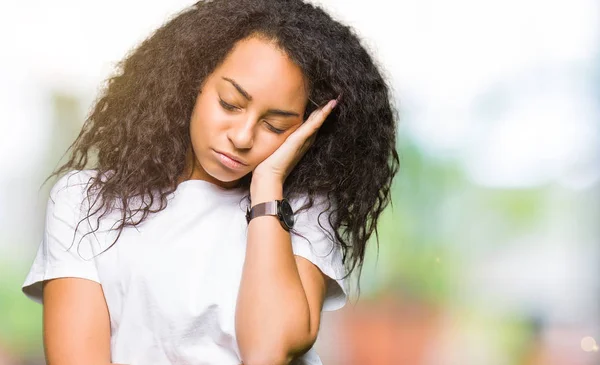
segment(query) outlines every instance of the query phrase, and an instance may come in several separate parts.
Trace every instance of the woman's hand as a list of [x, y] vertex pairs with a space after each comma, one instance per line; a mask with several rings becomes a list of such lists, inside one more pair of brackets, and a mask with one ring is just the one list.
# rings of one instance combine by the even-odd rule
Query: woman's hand
[[316, 109], [302, 125], [286, 138], [285, 142], [272, 154], [256, 167], [253, 173], [252, 181], [263, 180], [272, 181], [283, 184], [286, 178], [293, 169], [315, 140], [318, 130], [337, 103], [337, 100], [332, 100], [327, 104], [320, 108]]

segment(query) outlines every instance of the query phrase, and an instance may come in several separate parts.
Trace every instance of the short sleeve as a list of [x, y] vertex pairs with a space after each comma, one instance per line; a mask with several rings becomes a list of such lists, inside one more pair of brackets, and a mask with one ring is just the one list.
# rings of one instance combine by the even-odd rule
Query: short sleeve
[[306, 199], [292, 200], [290, 202], [295, 213], [295, 221], [291, 237], [293, 251], [294, 255], [302, 256], [314, 264], [329, 278], [322, 311], [334, 311], [343, 307], [347, 300], [347, 290], [344, 277], [345, 273], [342, 257], [341, 246], [336, 242], [334, 233], [329, 221], [329, 212], [322, 213], [327, 206], [322, 198], [314, 201], [314, 205], [310, 208], [297, 211], [306, 201]]
[[83, 237], [83, 222], [79, 227], [75, 236], [75, 228], [82, 217], [81, 212], [81, 207], [89, 178], [88, 170], [76, 170], [68, 173], [57, 181], [51, 190], [47, 203], [43, 236], [33, 263], [22, 287], [23, 293], [32, 300], [42, 304], [42, 283], [46, 280], [65, 277], [77, 277], [99, 282], [99, 279], [93, 253], [87, 237]]

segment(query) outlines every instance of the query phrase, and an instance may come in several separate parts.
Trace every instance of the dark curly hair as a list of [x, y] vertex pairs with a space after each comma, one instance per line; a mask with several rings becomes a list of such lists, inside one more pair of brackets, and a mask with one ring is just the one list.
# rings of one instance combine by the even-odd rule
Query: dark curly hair
[[[184, 170], [187, 150], [191, 143], [189, 126], [193, 106], [204, 81], [224, 59], [239, 40], [255, 35], [274, 41], [303, 72], [309, 87], [309, 101], [305, 118], [317, 107], [342, 94], [341, 101], [319, 129], [316, 140], [284, 182], [285, 195], [306, 194], [309, 199], [302, 209], [310, 208], [319, 194], [329, 199], [330, 224], [334, 228], [336, 241], [341, 245], [348, 277], [357, 266], [361, 275], [367, 241], [374, 230], [377, 237], [377, 219], [391, 199], [390, 189], [392, 181], [400, 166], [396, 148], [396, 115], [389, 89], [378, 68], [351, 28], [340, 24], [318, 7], [298, 0], [216, 0], [201, 1], [177, 14], [127, 55], [98, 97], [77, 138], [66, 151], [72, 150], [68, 160], [47, 178], [73, 170], [91, 168], [97, 172], [86, 194], [99, 192], [101, 204], [87, 218], [104, 208], [104, 215], [118, 204], [122, 212], [116, 242], [124, 227], [137, 225], [149, 215], [165, 209], [168, 195], [173, 193]], [[141, 198], [141, 207], [131, 207], [131, 198]], [[249, 188], [251, 173], [239, 182]], [[153, 210], [155, 198], [161, 205]], [[140, 220], [130, 219], [141, 212]]]

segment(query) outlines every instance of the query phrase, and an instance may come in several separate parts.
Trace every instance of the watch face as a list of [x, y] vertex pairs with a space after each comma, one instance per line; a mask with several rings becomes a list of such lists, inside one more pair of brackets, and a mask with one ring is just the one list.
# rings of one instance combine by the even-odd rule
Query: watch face
[[294, 214], [292, 209], [289, 203], [285, 198], [281, 202], [280, 207], [280, 211], [281, 217], [285, 224], [290, 228], [292, 228], [294, 224]]

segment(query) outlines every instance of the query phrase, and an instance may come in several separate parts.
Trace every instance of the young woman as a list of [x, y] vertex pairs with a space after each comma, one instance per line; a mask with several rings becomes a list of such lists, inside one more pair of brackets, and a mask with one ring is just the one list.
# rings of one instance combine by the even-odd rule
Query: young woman
[[62, 175], [50, 191], [43, 240], [22, 291], [43, 304], [44, 343], [48, 365], [94, 364], [154, 364], [235, 365], [322, 364], [312, 347], [317, 337], [321, 312], [339, 309], [347, 302], [347, 278], [355, 268], [362, 269], [366, 244], [390, 198], [390, 185], [399, 165], [395, 145], [395, 114], [385, 80], [351, 29], [337, 22], [318, 7], [295, 0], [216, 0], [197, 3], [170, 20], [128, 55], [101, 94], [73, 145], [69, 160], [51, 175]]

